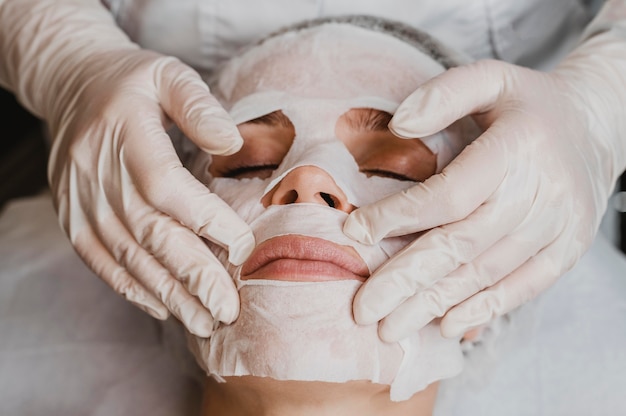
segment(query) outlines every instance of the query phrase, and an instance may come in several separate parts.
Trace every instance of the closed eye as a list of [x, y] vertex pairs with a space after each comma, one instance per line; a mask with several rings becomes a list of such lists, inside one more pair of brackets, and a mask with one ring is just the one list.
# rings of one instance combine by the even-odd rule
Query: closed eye
[[421, 182], [436, 173], [436, 155], [418, 138], [410, 139], [401, 139], [395, 136], [387, 127], [388, 122], [392, 118], [391, 114], [378, 110], [367, 108], [354, 108], [349, 110], [340, 117], [335, 127], [336, 136], [344, 143], [358, 165], [361, 172], [369, 176], [378, 176], [402, 181]]
[[272, 172], [278, 168], [278, 164], [266, 164], [264, 165], [243, 166], [235, 167], [231, 168], [226, 171], [222, 173], [222, 177], [239, 179], [246, 178], [250, 178], [254, 177], [263, 179], [267, 178], [271, 176]]
[[280, 110], [255, 119], [239, 124], [238, 128], [244, 141], [242, 148], [237, 153], [227, 156], [213, 155], [209, 171], [214, 177], [223, 177], [235, 179], [256, 178], [264, 179], [269, 178], [278, 167], [291, 146], [295, 135], [295, 129], [287, 117]]
[[390, 178], [403, 181], [422, 182], [413, 178], [394, 172], [384, 170], [376, 169], [365, 169], [360, 171], [365, 174], [369, 177], [372, 176], [376, 176]]

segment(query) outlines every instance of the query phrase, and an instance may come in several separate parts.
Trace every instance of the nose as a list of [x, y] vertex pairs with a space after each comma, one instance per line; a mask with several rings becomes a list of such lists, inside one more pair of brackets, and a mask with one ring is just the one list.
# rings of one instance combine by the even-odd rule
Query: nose
[[331, 207], [349, 213], [353, 211], [355, 207], [349, 203], [345, 194], [337, 185], [330, 175], [320, 168], [313, 166], [301, 166], [290, 171], [262, 200], [264, 206], [275, 205], [284, 205], [296, 203], [313, 203]]

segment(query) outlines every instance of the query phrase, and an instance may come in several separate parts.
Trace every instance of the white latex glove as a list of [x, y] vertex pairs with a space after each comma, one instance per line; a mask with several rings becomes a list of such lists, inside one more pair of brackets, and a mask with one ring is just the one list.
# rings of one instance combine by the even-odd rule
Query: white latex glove
[[210, 192], [183, 167], [165, 130], [172, 120], [202, 150], [216, 154], [231, 154], [240, 148], [242, 140], [233, 122], [213, 97], [197, 73], [176, 59], [139, 49], [115, 25], [109, 13], [96, 1], [63, 0], [45, 1], [8, 0], [0, 3], [0, 49], [3, 59], [0, 65], [0, 83], [12, 90], [26, 107], [47, 121], [53, 138], [48, 174], [60, 221], [79, 255], [100, 276], [119, 293], [155, 317], [165, 319], [170, 311], [195, 335], [206, 337], [211, 334], [215, 319], [228, 323], [236, 319], [239, 309], [238, 293], [231, 278], [198, 235], [230, 249], [230, 262], [242, 263], [254, 246], [254, 238], [247, 225], [220, 199]]
[[384, 340], [395, 341], [422, 327], [436, 317], [442, 317], [441, 328], [443, 336], [457, 336], [515, 308], [537, 295], [573, 266], [590, 245], [598, 228], [614, 183], [626, 165], [626, 29], [624, 0], [608, 3], [589, 29], [588, 39], [551, 73], [544, 73], [496, 61], [483, 61], [450, 70], [423, 85], [400, 106], [389, 126], [400, 137], [424, 137], [441, 130], [465, 115], [472, 114], [485, 132], [440, 173], [404, 192], [353, 212], [345, 224], [345, 233], [361, 242], [374, 243], [387, 236], [403, 235], [433, 228], [375, 272], [358, 292], [354, 302], [354, 315], [358, 323], [367, 324], [382, 320], [378, 331]]

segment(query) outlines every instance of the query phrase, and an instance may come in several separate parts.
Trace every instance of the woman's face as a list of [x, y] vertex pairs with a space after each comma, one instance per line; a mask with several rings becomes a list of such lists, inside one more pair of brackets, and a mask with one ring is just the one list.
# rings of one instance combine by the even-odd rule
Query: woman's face
[[[426, 179], [436, 172], [436, 156], [418, 139], [399, 139], [390, 132], [387, 125], [392, 115], [380, 110], [358, 108], [349, 110], [340, 116], [336, 123], [334, 134], [347, 150], [358, 168], [358, 172], [367, 177], [375, 176], [405, 182], [418, 182]], [[352, 247], [332, 243], [318, 238], [315, 242], [311, 237], [289, 235], [273, 238], [262, 243], [242, 268], [240, 279], [265, 279], [299, 281], [323, 281], [353, 278], [363, 280], [369, 276], [368, 267]], [[296, 132], [294, 126], [284, 113], [279, 110], [267, 115], [242, 123], [238, 126], [244, 141], [242, 149], [235, 155], [214, 157], [209, 170], [214, 178], [252, 179], [269, 179], [279, 167], [292, 146]], [[347, 195], [328, 173], [321, 166], [304, 164], [288, 172], [262, 196], [260, 203], [265, 207], [295, 204], [316, 204], [349, 213], [357, 207], [348, 200]]]
[[[199, 174], [216, 194], [228, 203], [252, 226], [259, 246], [270, 238], [297, 235], [324, 240], [329, 244], [340, 245], [339, 252], [354, 251], [367, 266], [367, 276], [410, 239], [386, 241], [379, 247], [365, 247], [347, 239], [340, 230], [347, 214], [357, 207], [374, 202], [428, 178], [437, 171], [437, 156], [419, 139], [399, 139], [390, 132], [387, 125], [398, 104], [420, 84], [443, 70], [437, 62], [409, 45], [390, 36], [346, 25], [330, 25], [321, 30], [313, 29], [274, 37], [230, 62], [222, 72], [213, 89], [238, 124], [245, 143], [241, 151], [233, 156], [206, 158]], [[289, 220], [277, 213], [277, 206], [302, 205], [299, 209], [291, 209]], [[290, 271], [302, 270], [304, 263], [300, 261], [299, 268], [280, 269], [283, 280]], [[333, 209], [333, 213], [312, 209], [311, 204]], [[320, 223], [338, 225], [329, 235], [328, 227], [320, 229]], [[332, 278], [337, 276], [309, 273], [309, 278]], [[306, 246], [308, 251], [315, 252], [312, 242]], [[264, 278], [279, 278], [265, 272]], [[294, 245], [294, 241], [285, 239], [284, 244]], [[271, 222], [280, 217], [280, 225]], [[316, 271], [323, 267], [318, 260]], [[230, 268], [234, 275], [242, 272]]]
[[398, 139], [386, 127], [398, 104], [422, 82], [443, 70], [433, 59], [391, 36], [346, 25], [328, 25], [274, 37], [227, 64], [213, 90], [238, 124], [245, 145], [233, 156], [201, 156], [193, 172], [252, 226], [258, 247], [241, 267], [229, 266], [224, 250], [212, 246], [234, 277], [240, 291], [241, 313], [235, 324], [218, 328], [210, 340], [192, 339], [192, 347], [200, 364], [210, 373], [225, 377], [250, 375], [285, 380], [341, 382], [362, 380], [391, 385], [392, 396], [406, 398], [434, 381], [460, 370], [461, 353], [457, 341], [441, 339], [438, 328], [429, 328], [401, 343], [384, 344], [378, 337], [376, 325], [358, 326], [352, 318], [351, 305], [355, 293], [372, 272], [416, 236], [386, 239], [370, 247], [351, 240], [341, 230], [349, 212], [425, 180], [437, 171], [437, 156], [419, 139]]

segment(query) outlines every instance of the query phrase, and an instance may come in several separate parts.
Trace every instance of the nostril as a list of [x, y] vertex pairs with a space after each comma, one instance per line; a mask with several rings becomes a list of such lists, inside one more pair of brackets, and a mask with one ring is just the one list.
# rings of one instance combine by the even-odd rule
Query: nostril
[[321, 192], [320, 195], [325, 202], [332, 208], [334, 208], [337, 206], [337, 202], [335, 198], [331, 195], [330, 194]]
[[265, 208], [271, 205], [285, 205], [301, 203], [318, 204], [348, 213], [352, 212], [356, 208], [349, 201], [345, 194], [337, 185], [330, 175], [321, 169], [315, 166], [300, 166], [290, 171], [268, 192], [262, 197], [261, 202]]
[[282, 205], [292, 204], [296, 202], [298, 199], [298, 195], [297, 191], [293, 190], [289, 190], [291, 191], [286, 192], [280, 199], [279, 203]]

